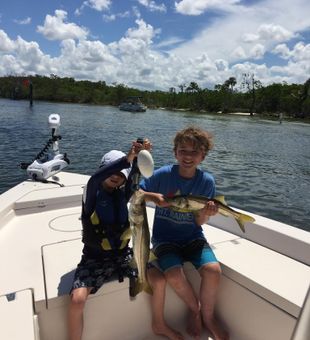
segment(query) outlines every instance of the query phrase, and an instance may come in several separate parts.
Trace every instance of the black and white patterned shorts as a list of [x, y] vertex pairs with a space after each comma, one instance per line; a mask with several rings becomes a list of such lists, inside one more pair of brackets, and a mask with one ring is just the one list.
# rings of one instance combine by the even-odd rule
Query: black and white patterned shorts
[[123, 277], [132, 277], [136, 275], [135, 271], [130, 265], [131, 260], [132, 258], [130, 254], [116, 256], [106, 257], [98, 259], [88, 257], [87, 255], [83, 255], [81, 260], [77, 267], [75, 272], [74, 279], [71, 291], [75, 289], [85, 287], [92, 288], [90, 294], [94, 294], [100, 289], [103, 284], [111, 279], [117, 279], [121, 282]]

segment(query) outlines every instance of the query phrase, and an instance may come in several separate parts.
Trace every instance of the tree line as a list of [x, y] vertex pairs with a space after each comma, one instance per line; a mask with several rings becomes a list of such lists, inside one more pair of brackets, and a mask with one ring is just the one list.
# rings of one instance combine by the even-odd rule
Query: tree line
[[30, 92], [34, 101], [39, 100], [59, 102], [80, 103], [107, 105], [118, 105], [129, 96], [140, 96], [144, 104], [151, 108], [163, 107], [171, 110], [176, 109], [213, 113], [246, 112], [274, 116], [282, 115], [287, 117], [302, 118], [310, 118], [310, 78], [303, 84], [276, 83], [265, 86], [251, 74], [243, 74], [241, 83], [237, 84], [236, 77], [231, 77], [222, 84], [215, 85], [214, 89], [200, 88], [196, 82], [183, 83], [163, 91], [145, 91], [129, 87], [123, 84], [117, 84], [107, 85], [105, 81], [92, 82], [84, 80], [80, 81], [68, 77], [62, 78], [52, 74], [48, 77], [39, 75], [31, 76], [20, 76], [12, 75], [0, 77], [0, 97], [15, 99], [29, 99]]

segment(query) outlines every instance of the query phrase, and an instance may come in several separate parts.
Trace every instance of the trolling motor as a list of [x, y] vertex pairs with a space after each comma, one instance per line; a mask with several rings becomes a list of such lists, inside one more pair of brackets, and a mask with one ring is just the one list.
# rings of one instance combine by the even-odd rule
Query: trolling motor
[[[60, 116], [57, 114], [51, 114], [48, 118], [48, 122], [49, 126], [52, 130], [52, 136], [47, 142], [40, 152], [37, 155], [32, 163], [21, 163], [20, 166], [21, 168], [26, 170], [29, 177], [34, 180], [37, 181], [47, 182], [47, 178], [51, 177], [62, 170], [67, 167], [70, 163], [66, 153], [60, 155], [59, 148], [59, 140], [61, 140], [61, 136], [56, 134], [56, 130], [60, 125]], [[53, 153], [47, 153], [51, 146]]]

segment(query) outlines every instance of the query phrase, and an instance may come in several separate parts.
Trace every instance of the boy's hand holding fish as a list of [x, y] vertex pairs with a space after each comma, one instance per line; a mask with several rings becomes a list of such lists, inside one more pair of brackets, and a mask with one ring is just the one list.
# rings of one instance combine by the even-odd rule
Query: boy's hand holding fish
[[218, 205], [213, 201], [208, 201], [204, 207], [196, 212], [195, 215], [195, 220], [198, 225], [201, 225], [207, 222], [210, 216], [213, 216], [217, 214], [218, 212]]

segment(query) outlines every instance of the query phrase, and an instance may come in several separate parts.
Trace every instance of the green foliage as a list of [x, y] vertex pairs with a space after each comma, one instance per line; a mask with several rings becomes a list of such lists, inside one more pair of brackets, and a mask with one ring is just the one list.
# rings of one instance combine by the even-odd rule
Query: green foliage
[[39, 75], [31, 76], [10, 76], [0, 77], [0, 97], [15, 99], [29, 99], [30, 83], [33, 87], [33, 100], [43, 100], [59, 102], [100, 104], [101, 105], [118, 105], [129, 96], [137, 96], [142, 97], [142, 101], [150, 108], [163, 107], [170, 109], [183, 109], [201, 112], [252, 112], [277, 116], [281, 113], [288, 117], [303, 118], [310, 118], [310, 78], [303, 84], [272, 84], [264, 87], [258, 79], [249, 74], [243, 75], [242, 87], [243, 91], [236, 90], [237, 81], [235, 77], [231, 77], [222, 84], [217, 84], [213, 90], [200, 88], [196, 82], [192, 82], [176, 85], [167, 89], [167, 91], [144, 91], [128, 87], [123, 84], [115, 84], [108, 86], [105, 81], [94, 82], [88, 81], [77, 81], [70, 77], [62, 78], [52, 74], [48, 77]]

